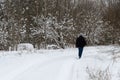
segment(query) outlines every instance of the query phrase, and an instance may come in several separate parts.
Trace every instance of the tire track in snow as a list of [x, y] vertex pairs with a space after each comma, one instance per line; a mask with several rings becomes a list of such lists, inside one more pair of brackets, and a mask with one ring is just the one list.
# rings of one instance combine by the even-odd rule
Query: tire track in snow
[[[45, 75], [47, 74], [44, 74], [44, 73], [47, 73], [48, 75], [51, 75], [51, 76], [47, 76], [50, 77], [51, 79], [49, 79], [49, 80], [72, 80], [71, 76], [74, 75], [72, 73], [73, 72], [73, 67], [74, 67], [74, 59], [71, 59], [71, 57], [63, 57], [63, 56], [62, 57], [52, 58], [52, 59], [48, 59], [48, 60], [42, 62], [42, 63], [37, 62], [37, 63], [22, 71], [22, 72], [19, 73], [19, 74], [17, 74], [17, 76], [16, 75], [14, 79], [11, 79], [11, 80], [26, 80], [27, 79], [28, 80], [29, 79], [29, 80], [33, 80], [34, 78], [37, 78], [35, 80], [39, 80], [41, 78], [39, 77], [40, 75], [39, 74], [41, 74], [42, 71], [43, 71], [43, 74], [42, 75], [44, 76]], [[47, 69], [50, 70], [51, 72], [52, 70], [50, 70], [53, 66], [54, 68], [53, 68], [54, 70], [53, 70], [53, 73], [57, 73], [55, 75], [51, 75], [52, 73], [51, 74], [49, 74], [50, 72], [46, 72], [42, 70]], [[31, 79], [28, 78], [28, 76], [30, 76], [31, 77]], [[46, 78], [41, 80], [48, 80]], [[57, 76], [57, 79], [56, 79], [56, 76], [55, 76], [57, 74], [58, 76]], [[23, 75], [20, 77], [20, 75]], [[36, 77], [34, 77], [34, 74]], [[55, 67], [57, 65], [57, 67]], [[47, 67], [48, 65], [49, 67]], [[66, 72], [64, 73], [64, 71]], [[64, 75], [62, 75], [63, 73]], [[61, 66], [61, 65], [63, 65]], [[49, 68], [49, 67], [51, 67]], [[61, 69], [59, 70], [59, 69]], [[65, 70], [66, 69], [66, 71]], [[58, 72], [60, 72], [58, 73]], [[29, 75], [29, 74], [31, 74]], [[43, 75], [44, 74], [44, 75]], [[30, 75], [31, 75], [31, 76]], [[61, 75], [62, 75], [62, 76]], [[32, 77], [33, 76], [33, 77]], [[22, 78], [23, 77], [23, 78]], [[61, 77], [61, 78], [60, 78]], [[55, 79], [54, 79], [55, 78]]]
[[61, 68], [56, 80], [77, 80], [77, 72], [76, 59], [72, 58], [71, 58], [66, 61], [64, 63]]
[[77, 60], [75, 60], [74, 65], [72, 69], [72, 75], [71, 80], [78, 80], [78, 67], [77, 63], [78, 65]]

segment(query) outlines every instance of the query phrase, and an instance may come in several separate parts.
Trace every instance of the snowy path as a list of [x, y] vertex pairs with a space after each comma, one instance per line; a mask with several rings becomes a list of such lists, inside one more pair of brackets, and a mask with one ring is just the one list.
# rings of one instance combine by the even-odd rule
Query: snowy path
[[[74, 67], [74, 60], [70, 58], [70, 59], [58, 58], [60, 59], [53, 59], [46, 61], [43, 63], [39, 63], [32, 66], [25, 70], [23, 70], [25, 71], [21, 73], [16, 76], [13, 80], [38, 80], [42, 79], [43, 80], [74, 80], [76, 79], [72, 79]], [[70, 61], [71, 60], [71, 63]]]
[[[89, 56], [89, 54], [86, 54], [82, 56], [85, 58], [78, 60], [76, 59], [78, 54], [77, 53], [77, 49], [68, 49], [64, 50], [45, 50], [41, 50], [36, 54], [23, 54], [22, 56], [16, 55], [16, 52], [12, 57], [11, 53], [8, 57], [1, 57], [0, 59], [0, 63], [2, 63], [0, 67], [0, 80], [86, 80], [86, 74], [85, 70], [87, 65], [86, 62], [86, 61], [92, 63], [90, 62], [94, 62], [94, 60], [92, 61], [87, 61], [86, 58], [87, 60], [86, 56]], [[90, 50], [89, 52], [84, 52], [86, 53], [94, 53]], [[91, 60], [91, 56], [90, 55], [90, 60]], [[3, 60], [4, 62], [4, 63], [2, 62]], [[6, 66], [7, 65], [9, 66]]]
[[[39, 50], [33, 53], [34, 52], [7, 52], [1, 51], [0, 54], [0, 80], [90, 80], [89, 77], [88, 73], [86, 72], [86, 68], [88, 68], [92, 71], [94, 72], [98, 70], [104, 70], [109, 67], [109, 71], [112, 75], [112, 79], [110, 80], [119, 80], [119, 79], [120, 63], [118, 62], [117, 62], [113, 64], [111, 62], [111, 57], [110, 53], [104, 53], [98, 50], [102, 49], [100, 50], [104, 51], [106, 48], [102, 47], [99, 49], [96, 47], [86, 47], [83, 53], [83, 55], [81, 59], [77, 60], [78, 54], [76, 53], [78, 53], [76, 48], [71, 49], [59, 50]], [[108, 48], [109, 49], [109, 46]]]
[[[43, 58], [36, 57], [34, 56], [32, 60], [31, 57], [32, 59], [32, 55], [29, 59], [28, 57], [28, 60], [21, 63], [18, 63], [20, 64], [16, 67], [15, 67], [16, 65], [10, 63], [8, 64], [8, 68], [9, 70], [6, 70], [5, 74], [4, 72], [3, 74], [1, 73], [4, 76], [0, 77], [0, 80], [76, 80], [75, 77], [76, 79], [75, 70], [75, 63], [76, 59], [72, 57], [68, 56], [63, 56], [53, 57], [49, 58], [45, 56], [45, 58], [41, 59]], [[20, 62], [18, 58], [18, 60], [17, 59], [14, 59], [18, 61], [15, 62], [15, 64], [18, 62]], [[14, 61], [12, 60], [10, 59], [10, 61]], [[6, 68], [3, 69], [7, 69], [7, 66]], [[26, 60], [24, 57], [23, 60], [25, 59]], [[10, 65], [9, 64], [12, 64], [11, 65], [10, 67]], [[9, 71], [8, 72], [8, 73], [6, 72]], [[33, 60], [34, 59], [36, 60]], [[12, 67], [14, 68], [11, 68]]]

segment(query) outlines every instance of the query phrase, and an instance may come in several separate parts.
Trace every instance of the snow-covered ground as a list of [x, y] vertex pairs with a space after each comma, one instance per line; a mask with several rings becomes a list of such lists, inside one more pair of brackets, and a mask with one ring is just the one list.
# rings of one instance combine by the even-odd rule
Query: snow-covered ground
[[[120, 78], [120, 65], [119, 58], [117, 58], [114, 60], [113, 61], [113, 56], [111, 53], [111, 51], [107, 51], [107, 50], [111, 50], [113, 48], [110, 46], [98, 46], [94, 47], [85, 47], [84, 50], [83, 55], [81, 59], [78, 59], [78, 49], [74, 48], [63, 49], [53, 50], [44, 50], [28, 51], [8, 51], [10, 52], [2, 51], [0, 53], [0, 80], [91, 80], [93, 74], [95, 74], [95, 76], [99, 77], [99, 75], [104, 75], [105, 72], [110, 73], [106, 75], [108, 76], [112, 76], [108, 79], [111, 80], [119, 80]], [[108, 80], [106, 79], [100, 79], [101, 80]], [[98, 80], [98, 79], [94, 79], [94, 80]], [[101, 74], [100, 72], [101, 70]], [[102, 72], [103, 70], [103, 74]]]

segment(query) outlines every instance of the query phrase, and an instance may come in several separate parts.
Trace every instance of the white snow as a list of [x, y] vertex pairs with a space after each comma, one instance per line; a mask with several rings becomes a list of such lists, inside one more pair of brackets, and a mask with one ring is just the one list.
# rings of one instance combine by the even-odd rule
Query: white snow
[[76, 48], [61, 49], [55, 50], [37, 50], [33, 52], [27, 51], [8, 51], [10, 52], [2, 51], [0, 53], [0, 80], [90, 80], [89, 77], [88, 73], [86, 72], [87, 66], [92, 72], [92, 69], [94, 73], [94, 70], [104, 70], [109, 67], [109, 72], [110, 72], [112, 77], [111, 80], [118, 80], [120, 79], [119, 75], [120, 67], [119, 59], [117, 59], [117, 61], [113, 63], [112, 57], [111, 53], [107, 52], [104, 51], [107, 50], [111, 49], [111, 47], [109, 46], [100, 46], [98, 47], [85, 47], [82, 58], [80, 59], [78, 59], [78, 53]]

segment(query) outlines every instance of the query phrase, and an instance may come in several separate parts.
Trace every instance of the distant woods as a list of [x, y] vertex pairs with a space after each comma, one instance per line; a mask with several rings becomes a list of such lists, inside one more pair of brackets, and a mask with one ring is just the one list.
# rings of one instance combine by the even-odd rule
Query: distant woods
[[54, 44], [62, 48], [65, 48], [66, 46], [70, 46], [75, 44], [75, 41], [78, 34], [82, 33], [86, 35], [86, 38], [88, 45], [97, 45], [116, 44], [120, 44], [120, 1], [118, 0], [68, 0], [4, 0], [0, 2], [0, 50], [8, 50], [10, 46], [12, 50], [16, 50], [17, 44], [22, 43], [30, 43], [34, 45], [37, 49], [44, 48], [48, 45]]

